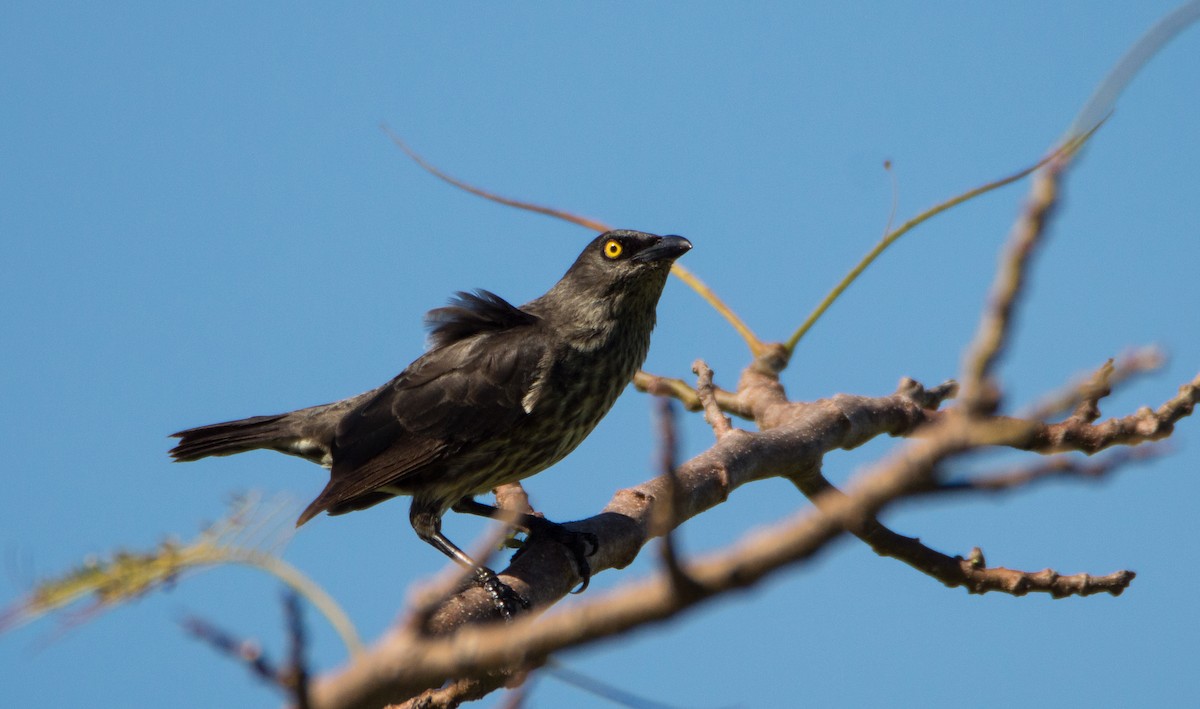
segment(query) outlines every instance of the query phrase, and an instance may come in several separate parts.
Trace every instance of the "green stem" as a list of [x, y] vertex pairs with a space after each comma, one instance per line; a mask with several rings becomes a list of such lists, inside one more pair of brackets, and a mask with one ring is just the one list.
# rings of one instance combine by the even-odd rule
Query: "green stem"
[[920, 224], [941, 213], [983, 194], [1020, 180], [1060, 155], [1068, 155], [1078, 150], [1104, 122], [1102, 121], [1085, 133], [1066, 142], [1037, 163], [1016, 173], [968, 191], [935, 206], [918, 215], [884, 237], [825, 297], [784, 345], [789, 357], [801, 339], [846, 289], [894, 242]]

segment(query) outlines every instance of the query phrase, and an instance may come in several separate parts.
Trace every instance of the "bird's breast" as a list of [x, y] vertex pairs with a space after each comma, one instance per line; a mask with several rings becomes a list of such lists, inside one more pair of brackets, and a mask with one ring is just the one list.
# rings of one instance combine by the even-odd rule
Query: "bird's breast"
[[574, 450], [609, 411], [643, 362], [649, 346], [649, 333], [619, 332], [615, 342], [597, 348], [581, 349], [568, 346], [558, 352], [540, 385], [536, 403], [524, 423], [531, 437], [542, 441], [540, 454], [545, 456], [542, 467], [547, 467]]
[[479, 494], [502, 484], [522, 480], [555, 464], [578, 447], [610, 410], [643, 362], [648, 350], [652, 320], [640, 319], [615, 323], [586, 338], [560, 337], [540, 361], [520, 402], [522, 414], [507, 433], [472, 448], [456, 461], [455, 468], [464, 474], [463, 488], [446, 494]]

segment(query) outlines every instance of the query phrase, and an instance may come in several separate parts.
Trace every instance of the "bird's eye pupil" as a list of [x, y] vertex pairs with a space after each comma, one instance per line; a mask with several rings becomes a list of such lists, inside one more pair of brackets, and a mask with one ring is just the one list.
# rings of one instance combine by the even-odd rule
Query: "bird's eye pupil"
[[616, 259], [622, 254], [623, 248], [619, 242], [615, 240], [610, 240], [605, 243], [604, 250], [605, 256], [610, 259]]

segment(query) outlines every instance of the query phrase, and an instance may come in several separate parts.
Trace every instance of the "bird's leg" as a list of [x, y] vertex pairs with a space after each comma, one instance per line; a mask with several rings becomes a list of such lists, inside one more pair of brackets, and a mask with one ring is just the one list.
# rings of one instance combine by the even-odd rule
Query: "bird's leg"
[[[506, 521], [524, 529], [532, 536], [544, 536], [566, 547], [571, 554], [581, 578], [581, 586], [572, 593], [582, 593], [589, 585], [591, 573], [590, 563], [586, 559], [598, 550], [598, 539], [594, 534], [587, 532], [576, 532], [568, 529], [564, 526], [535, 515], [512, 512], [479, 502], [470, 497], [465, 497], [451, 507], [454, 511]], [[523, 548], [514, 557], [522, 554]]]
[[410, 508], [410, 523], [419, 537], [474, 574], [476, 583], [486, 591], [505, 620], [511, 622], [518, 609], [527, 609], [531, 606], [528, 601], [510, 587], [499, 580], [498, 576], [492, 570], [477, 563], [444, 535], [441, 531], [441, 511], [436, 507], [420, 504], [415, 498]]

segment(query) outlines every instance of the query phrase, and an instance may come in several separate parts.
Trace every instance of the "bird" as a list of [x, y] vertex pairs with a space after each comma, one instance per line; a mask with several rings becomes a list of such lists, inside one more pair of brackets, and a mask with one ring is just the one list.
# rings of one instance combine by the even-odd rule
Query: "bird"
[[[448, 510], [495, 517], [500, 511], [474, 499], [496, 487], [527, 478], [555, 464], [576, 448], [604, 417], [646, 359], [657, 309], [672, 263], [693, 247], [687, 238], [613, 229], [593, 238], [562, 277], [545, 294], [517, 307], [488, 290], [458, 291], [446, 306], [429, 311], [424, 320], [429, 331], [428, 350], [390, 381], [377, 388], [340, 401], [279, 414], [254, 417], [191, 428], [170, 435], [180, 440], [168, 453], [177, 463], [265, 448], [303, 458], [329, 468], [329, 483], [296, 520], [299, 527], [323, 511], [333, 516], [364, 509], [398, 496], [410, 497], [409, 521], [417, 536], [471, 572], [508, 618], [515, 602], [528, 605], [489, 570], [471, 558], [441, 532], [442, 517]], [[595, 537], [587, 535], [586, 544], [560, 526], [533, 515], [518, 515], [515, 523], [533, 534], [547, 534], [571, 548], [585, 589], [590, 573], [585, 557], [595, 552]]]

